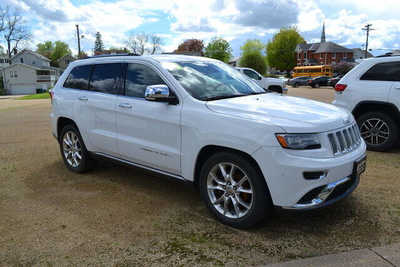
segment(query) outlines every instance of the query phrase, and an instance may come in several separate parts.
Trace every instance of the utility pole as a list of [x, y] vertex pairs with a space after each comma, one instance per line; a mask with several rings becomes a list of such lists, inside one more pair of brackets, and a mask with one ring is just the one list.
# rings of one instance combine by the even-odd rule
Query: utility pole
[[76, 26], [76, 30], [78, 45], [78, 59], [79, 59], [81, 54], [80, 41], [79, 27], [78, 23]]
[[364, 53], [365, 53], [365, 58], [367, 58], [368, 52], [368, 43], [369, 35], [369, 31], [374, 30], [374, 29], [369, 28], [373, 25], [371, 24], [366, 24], [362, 30], [366, 31], [366, 41]]

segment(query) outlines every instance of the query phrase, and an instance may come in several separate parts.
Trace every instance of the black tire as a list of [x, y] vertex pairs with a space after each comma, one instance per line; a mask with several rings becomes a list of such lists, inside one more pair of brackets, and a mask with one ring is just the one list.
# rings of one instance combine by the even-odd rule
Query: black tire
[[294, 83], [293, 87], [297, 88], [298, 87], [298, 83]]
[[314, 88], [319, 88], [320, 86], [319, 82], [318, 84], [317, 82], [314, 86]]
[[[373, 151], [379, 151], [381, 152], [386, 151], [394, 147], [399, 137], [399, 127], [396, 123], [390, 116], [385, 113], [381, 112], [368, 112], [363, 114], [357, 118], [357, 123], [360, 129], [360, 131], [367, 145], [367, 149]], [[369, 137], [372, 133], [376, 135], [376, 133], [371, 130], [367, 133], [367, 125], [369, 126], [368, 122], [374, 124], [375, 120], [380, 120], [386, 124], [381, 127], [388, 129], [388, 134], [383, 134], [379, 136], [387, 136], [387, 139], [385, 140], [381, 138], [375, 139], [381, 141], [376, 144], [373, 144], [374, 141]], [[383, 124], [381, 123], [375, 127], [371, 127], [376, 129]], [[386, 130], [381, 129], [382, 132], [378, 132], [381, 133], [386, 132]]]
[[[94, 161], [90, 158], [90, 154], [87, 150], [79, 131], [76, 127], [76, 126], [72, 124], [67, 124], [62, 130], [59, 139], [59, 143], [61, 155], [63, 159], [64, 163], [68, 169], [74, 172], [78, 173], [82, 173], [87, 171], [91, 169], [93, 166]], [[71, 165], [70, 161], [66, 157], [66, 156], [64, 152], [64, 136], [66, 136], [66, 134], [71, 134], [69, 133], [74, 133], [77, 138], [79, 142], [80, 153], [81, 157], [79, 164], [76, 166]]]
[[[223, 223], [239, 229], [246, 229], [251, 227], [262, 221], [265, 218], [272, 213], [272, 202], [268, 188], [264, 178], [256, 166], [247, 159], [239, 154], [228, 152], [220, 152], [211, 156], [203, 165], [200, 172], [199, 182], [201, 195], [208, 208], [217, 219]], [[252, 203], [243, 216], [239, 218], [230, 218], [221, 213], [213, 204], [210, 198], [207, 181], [209, 174], [219, 163], [231, 163], [240, 168], [239, 171], [243, 170], [248, 178], [253, 192], [251, 195], [251, 203]], [[230, 202], [233, 211], [233, 202]], [[231, 197], [236, 198], [233, 193]], [[225, 193], [221, 194], [225, 196]]]

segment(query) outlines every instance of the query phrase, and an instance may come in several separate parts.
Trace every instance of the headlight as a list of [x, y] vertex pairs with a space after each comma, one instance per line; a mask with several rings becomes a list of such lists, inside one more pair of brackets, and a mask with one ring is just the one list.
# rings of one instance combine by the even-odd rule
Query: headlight
[[277, 139], [280, 144], [283, 148], [290, 149], [317, 149], [321, 148], [321, 144], [319, 136], [319, 134], [276, 134]]

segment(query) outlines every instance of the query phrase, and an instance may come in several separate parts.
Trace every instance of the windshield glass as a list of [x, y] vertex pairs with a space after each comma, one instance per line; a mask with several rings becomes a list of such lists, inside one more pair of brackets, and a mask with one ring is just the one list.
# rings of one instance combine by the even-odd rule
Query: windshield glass
[[231, 67], [223, 63], [215, 62], [193, 61], [187, 61], [177, 62], [165, 61], [161, 63], [163, 67], [169, 71], [188, 93], [197, 99], [206, 101], [256, 94], [266, 93], [265, 90], [260, 87], [238, 71]]

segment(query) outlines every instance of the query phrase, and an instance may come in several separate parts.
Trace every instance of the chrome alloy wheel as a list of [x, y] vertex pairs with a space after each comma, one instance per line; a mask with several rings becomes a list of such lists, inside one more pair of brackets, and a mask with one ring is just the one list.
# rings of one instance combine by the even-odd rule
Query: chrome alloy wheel
[[363, 122], [360, 128], [360, 131], [361, 135], [368, 145], [379, 145], [385, 143], [389, 138], [390, 134], [390, 130], [388, 124], [384, 121], [378, 118], [372, 118]]
[[75, 168], [79, 166], [81, 162], [82, 158], [82, 148], [78, 137], [75, 132], [71, 131], [69, 131], [64, 134], [63, 139], [63, 152], [66, 160], [71, 167]]
[[209, 198], [211, 203], [218, 212], [227, 217], [236, 219], [245, 216], [249, 211], [253, 204], [254, 194], [252, 182], [243, 170], [233, 163], [223, 162], [212, 167], [207, 177], [207, 189]]

